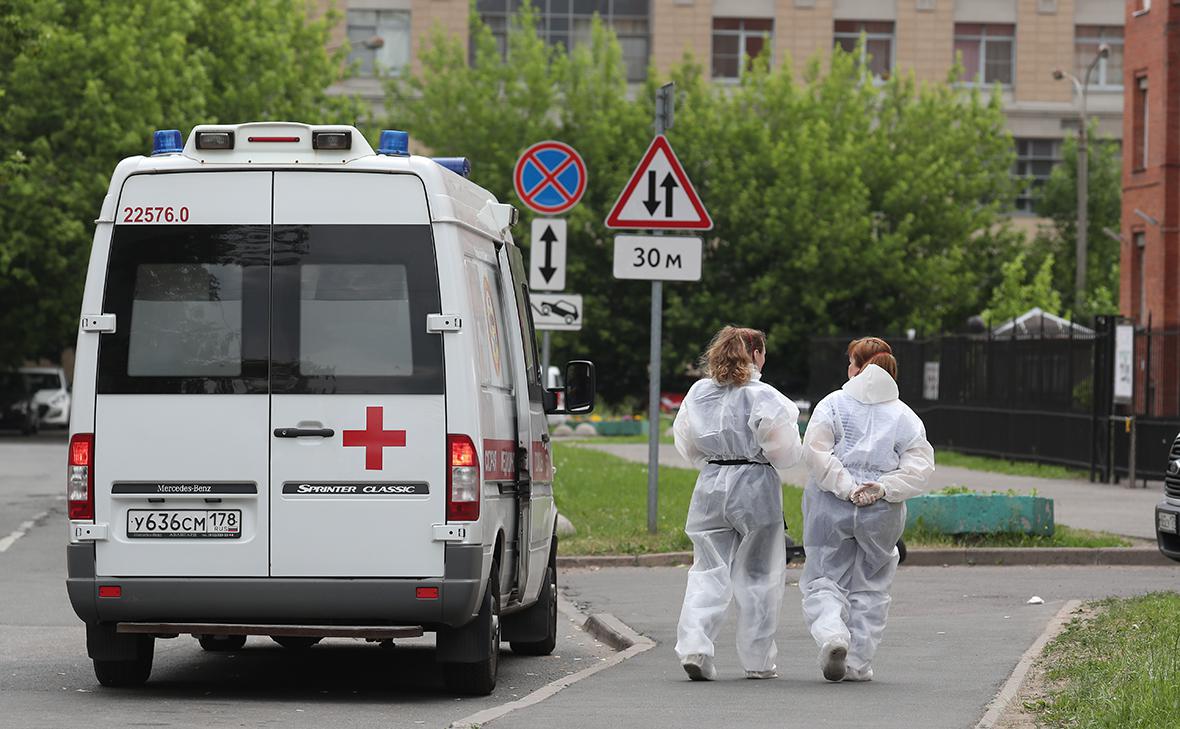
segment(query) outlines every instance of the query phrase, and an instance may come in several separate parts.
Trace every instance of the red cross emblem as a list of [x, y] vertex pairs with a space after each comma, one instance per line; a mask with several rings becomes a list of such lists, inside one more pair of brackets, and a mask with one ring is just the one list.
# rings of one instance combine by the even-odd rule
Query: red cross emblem
[[366, 417], [366, 426], [364, 430], [343, 430], [343, 447], [365, 447], [365, 470], [383, 470], [383, 451], [385, 447], [406, 447], [406, 430], [383, 430], [383, 406], [368, 406]]

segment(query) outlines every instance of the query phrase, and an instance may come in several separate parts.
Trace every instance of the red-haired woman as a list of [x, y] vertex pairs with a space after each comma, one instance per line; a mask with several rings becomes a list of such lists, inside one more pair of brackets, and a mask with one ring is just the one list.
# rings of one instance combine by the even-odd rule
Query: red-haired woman
[[766, 354], [766, 335], [754, 329], [725, 327], [715, 335], [702, 361], [707, 377], [694, 384], [681, 405], [673, 428], [677, 450], [700, 471], [692, 497], [685, 528], [694, 545], [694, 562], [689, 572], [675, 649], [687, 674], [694, 680], [712, 680], [717, 675], [713, 663], [715, 639], [732, 596], [738, 605], [737, 653], [749, 679], [776, 678], [774, 637], [784, 589], [785, 556], [781, 480], [775, 468], [787, 468], [797, 463], [802, 451], [795, 404], [759, 378]]
[[934, 453], [918, 415], [898, 399], [897, 363], [888, 344], [877, 337], [854, 340], [849, 347], [848, 383], [818, 403], [806, 429], [803, 457], [811, 474], [803, 496], [805, 563], [800, 585], [805, 619], [819, 647], [822, 674], [828, 681], [872, 681], [871, 663], [884, 631], [890, 602], [889, 590], [900, 558], [896, 546], [903, 533], [906, 519], [905, 500], [923, 492], [934, 470]]

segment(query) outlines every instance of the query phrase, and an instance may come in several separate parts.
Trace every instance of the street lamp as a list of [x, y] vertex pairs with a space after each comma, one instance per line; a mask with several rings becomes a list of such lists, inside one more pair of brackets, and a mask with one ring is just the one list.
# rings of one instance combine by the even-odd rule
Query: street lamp
[[1086, 68], [1084, 80], [1080, 80], [1074, 75], [1061, 69], [1054, 69], [1053, 76], [1054, 80], [1070, 79], [1081, 101], [1078, 134], [1077, 173], [1077, 224], [1076, 247], [1075, 303], [1075, 310], [1080, 311], [1084, 307], [1087, 269], [1088, 181], [1088, 159], [1087, 136], [1088, 131], [1087, 96], [1091, 75], [1100, 60], [1109, 57], [1110, 46], [1104, 43], [1100, 45], [1094, 57]]

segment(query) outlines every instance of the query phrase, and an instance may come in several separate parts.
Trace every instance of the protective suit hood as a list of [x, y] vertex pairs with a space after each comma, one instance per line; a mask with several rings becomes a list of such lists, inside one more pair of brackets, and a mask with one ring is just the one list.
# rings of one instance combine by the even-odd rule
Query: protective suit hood
[[842, 388], [846, 393], [858, 401], [867, 404], [874, 404], [892, 401], [899, 399], [899, 393], [896, 381], [882, 368], [874, 364], [870, 364], [857, 375], [844, 384]]

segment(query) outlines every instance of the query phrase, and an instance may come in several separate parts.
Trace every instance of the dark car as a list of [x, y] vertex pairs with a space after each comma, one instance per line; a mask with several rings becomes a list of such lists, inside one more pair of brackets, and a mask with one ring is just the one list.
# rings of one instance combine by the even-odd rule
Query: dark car
[[20, 372], [0, 372], [0, 430], [20, 430], [22, 434], [29, 435], [36, 433], [39, 427], [39, 417], [33, 401], [34, 393], [28, 378]]
[[1180, 434], [1171, 445], [1165, 479], [1165, 499], [1155, 507], [1155, 521], [1158, 546], [1162, 554], [1175, 561], [1180, 561], [1180, 488]]

